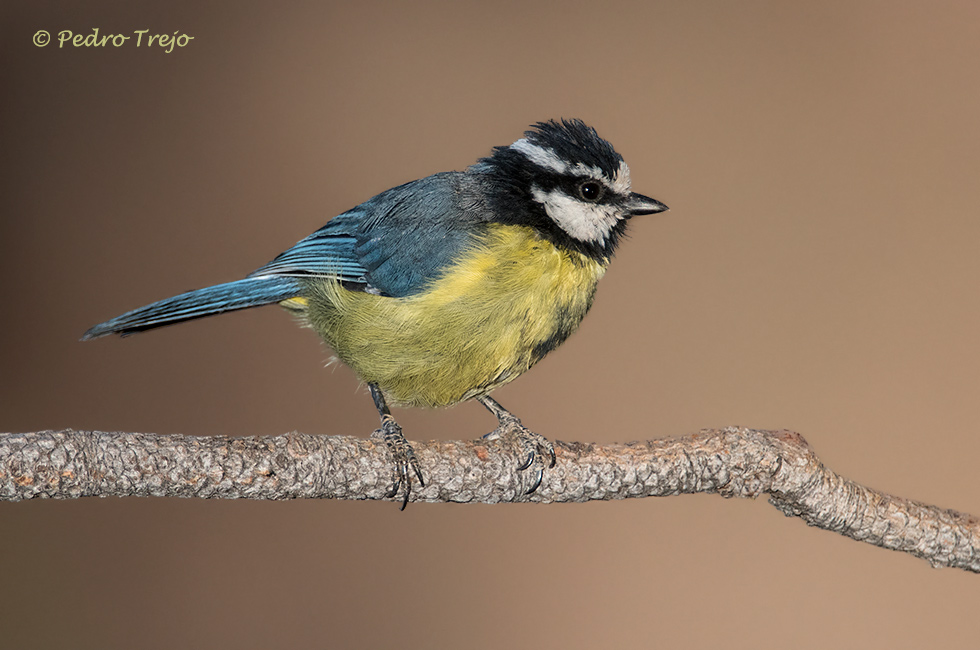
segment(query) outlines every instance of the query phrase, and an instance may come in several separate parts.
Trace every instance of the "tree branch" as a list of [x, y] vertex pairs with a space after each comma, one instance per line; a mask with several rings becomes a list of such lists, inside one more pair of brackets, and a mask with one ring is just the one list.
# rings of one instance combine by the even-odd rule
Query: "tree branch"
[[[557, 467], [545, 471], [543, 484], [531, 495], [525, 493], [534, 471], [519, 471], [519, 450], [509, 439], [413, 443], [427, 480], [426, 488], [414, 488], [410, 500], [434, 502], [574, 502], [709, 492], [728, 497], [756, 497], [764, 493], [781, 513], [802, 518], [807, 524], [928, 560], [934, 567], [956, 567], [980, 573], [980, 518], [892, 496], [862, 486], [826, 469], [801, 436], [793, 432], [727, 428], [677, 438], [609, 445], [556, 442]], [[291, 434], [240, 438], [93, 432], [67, 430], [0, 435], [0, 500], [97, 496], [165, 496], [215, 498], [286, 499], [294, 498], [400, 499], [386, 496], [392, 483], [391, 459], [385, 446], [372, 439]]]

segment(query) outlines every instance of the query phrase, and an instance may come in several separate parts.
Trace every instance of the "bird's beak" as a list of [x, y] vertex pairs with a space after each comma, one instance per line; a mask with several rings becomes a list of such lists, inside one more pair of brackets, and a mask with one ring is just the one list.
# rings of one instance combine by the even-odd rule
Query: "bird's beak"
[[627, 204], [627, 209], [632, 216], [652, 214], [663, 212], [669, 209], [666, 205], [652, 198], [636, 193], [632, 193]]

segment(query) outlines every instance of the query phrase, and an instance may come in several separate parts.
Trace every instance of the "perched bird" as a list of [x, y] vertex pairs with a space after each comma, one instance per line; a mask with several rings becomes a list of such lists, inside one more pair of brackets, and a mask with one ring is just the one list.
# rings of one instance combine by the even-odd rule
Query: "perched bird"
[[604, 273], [631, 217], [661, 212], [668, 208], [654, 199], [632, 192], [629, 167], [613, 147], [580, 119], [537, 123], [512, 145], [497, 148], [464, 171], [440, 173], [387, 190], [329, 221], [325, 226], [241, 280], [192, 291], [136, 309], [87, 330], [83, 341], [112, 333], [125, 335], [182, 321], [277, 302], [318, 333], [369, 388], [382, 422], [376, 434], [384, 439], [396, 463], [391, 497], [404, 485], [403, 509], [411, 493], [410, 467], [424, 487], [423, 473], [411, 446], [390, 413], [387, 405], [447, 406], [475, 398], [498, 418], [499, 429], [517, 437], [527, 457], [520, 469], [538, 465], [529, 493], [542, 481], [545, 453], [555, 465], [554, 447], [547, 439], [521, 426], [520, 421], [489, 396], [492, 391], [518, 377], [565, 340], [576, 329], [591, 306], [597, 283]]

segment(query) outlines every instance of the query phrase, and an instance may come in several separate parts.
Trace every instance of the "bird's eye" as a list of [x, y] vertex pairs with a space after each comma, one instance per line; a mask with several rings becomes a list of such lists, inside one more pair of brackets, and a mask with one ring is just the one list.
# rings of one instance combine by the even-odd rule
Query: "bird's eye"
[[603, 188], [601, 184], [595, 181], [585, 181], [579, 185], [579, 193], [582, 198], [587, 201], [594, 202], [599, 200], [603, 193]]

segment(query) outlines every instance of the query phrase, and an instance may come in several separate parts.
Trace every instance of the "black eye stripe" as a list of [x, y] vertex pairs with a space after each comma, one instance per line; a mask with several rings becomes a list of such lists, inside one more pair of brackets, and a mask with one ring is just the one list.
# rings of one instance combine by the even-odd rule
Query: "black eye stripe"
[[[562, 174], [533, 165], [525, 165], [525, 178], [528, 182], [528, 187], [537, 189], [545, 193], [558, 190], [572, 199], [598, 204], [615, 204], [623, 200], [622, 195], [612, 188], [608, 180], [589, 175], [569, 173]], [[581, 192], [581, 187], [587, 183], [595, 183], [599, 189], [599, 197], [594, 199], [586, 198]]]

